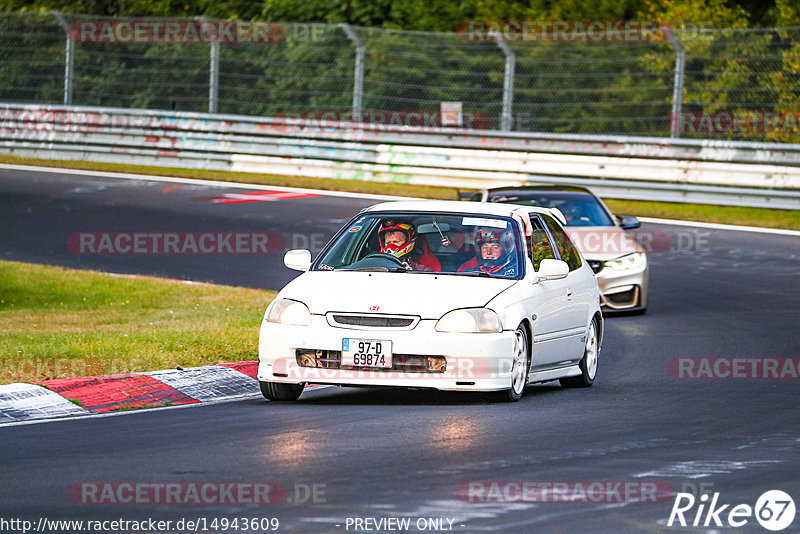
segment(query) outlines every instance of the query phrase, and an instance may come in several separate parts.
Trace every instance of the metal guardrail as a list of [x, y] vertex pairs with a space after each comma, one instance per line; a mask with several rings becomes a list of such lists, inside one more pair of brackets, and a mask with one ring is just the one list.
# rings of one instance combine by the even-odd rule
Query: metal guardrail
[[23, 156], [221, 170], [474, 188], [540, 183], [587, 185], [604, 197], [800, 209], [800, 145], [566, 134], [546, 134], [398, 126], [127, 109], [0, 104], [0, 152]]

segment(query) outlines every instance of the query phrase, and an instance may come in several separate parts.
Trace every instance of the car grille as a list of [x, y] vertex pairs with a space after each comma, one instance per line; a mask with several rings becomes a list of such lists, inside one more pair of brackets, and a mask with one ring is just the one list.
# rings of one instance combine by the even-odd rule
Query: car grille
[[413, 318], [388, 317], [376, 316], [357, 316], [334, 314], [332, 316], [335, 322], [344, 325], [352, 325], [374, 327], [387, 327], [391, 328], [406, 327], [410, 325], [414, 322]]
[[595, 260], [587, 260], [594, 273], [598, 273], [602, 270], [604, 266], [604, 262], [603, 261]]
[[296, 363], [302, 367], [336, 369], [353, 370], [382, 371], [387, 372], [392, 371], [412, 373], [444, 373], [446, 369], [446, 359], [442, 356], [398, 354], [392, 355], [392, 368], [381, 368], [346, 366], [341, 366], [341, 351], [310, 349], [296, 349]]
[[331, 312], [326, 315], [328, 322], [331, 326], [343, 328], [372, 329], [400, 328], [409, 330], [414, 328], [419, 320], [419, 317], [413, 316], [392, 315], [370, 314], [354, 314]]

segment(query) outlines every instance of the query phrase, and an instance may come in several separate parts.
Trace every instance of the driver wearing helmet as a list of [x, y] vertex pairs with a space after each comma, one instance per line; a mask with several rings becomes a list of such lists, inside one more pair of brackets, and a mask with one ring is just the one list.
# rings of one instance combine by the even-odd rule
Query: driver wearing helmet
[[513, 233], [507, 230], [485, 230], [476, 232], [475, 243], [478, 251], [476, 256], [461, 266], [457, 272], [496, 274], [502, 276], [516, 276], [518, 272], [515, 242]]
[[417, 235], [414, 225], [406, 221], [392, 220], [386, 220], [381, 223], [378, 233], [380, 252], [394, 256], [400, 260], [405, 268], [409, 270], [432, 272], [437, 270], [430, 259], [426, 258], [423, 251], [415, 250]]

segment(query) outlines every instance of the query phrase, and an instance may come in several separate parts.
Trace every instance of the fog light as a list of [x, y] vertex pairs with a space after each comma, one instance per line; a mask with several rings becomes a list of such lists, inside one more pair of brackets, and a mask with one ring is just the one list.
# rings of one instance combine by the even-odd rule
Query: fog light
[[426, 369], [428, 372], [439, 373], [444, 373], [446, 369], [446, 359], [441, 356], [428, 356], [426, 359]]

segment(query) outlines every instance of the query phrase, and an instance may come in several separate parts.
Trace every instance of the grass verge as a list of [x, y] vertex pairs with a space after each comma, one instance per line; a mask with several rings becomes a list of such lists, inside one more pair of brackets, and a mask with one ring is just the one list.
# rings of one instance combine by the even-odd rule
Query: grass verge
[[[451, 200], [457, 199], [457, 190], [453, 188], [390, 183], [275, 175], [158, 167], [79, 161], [68, 161], [26, 158], [0, 154], [0, 163], [42, 166], [100, 171], [129, 173], [237, 182], [286, 187], [310, 188], [331, 191], [340, 191]], [[793, 210], [783, 210], [680, 203], [603, 199], [616, 214], [656, 217], [704, 222], [800, 230], [800, 212]]]
[[800, 230], [800, 211], [744, 207], [681, 203], [667, 203], [610, 199], [603, 200], [614, 213], [620, 214], [704, 222], [796, 230]]
[[267, 303], [274, 297], [275, 292], [206, 284], [185, 284], [151, 277], [122, 277], [102, 273], [20, 263], [0, 261], [0, 383], [31, 382], [46, 379], [187, 367], [256, 359], [259, 324]]

